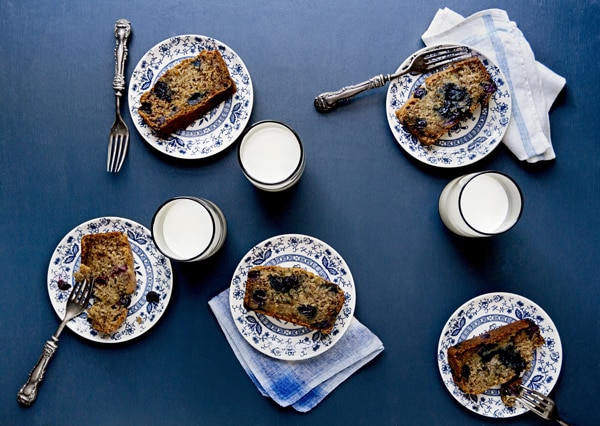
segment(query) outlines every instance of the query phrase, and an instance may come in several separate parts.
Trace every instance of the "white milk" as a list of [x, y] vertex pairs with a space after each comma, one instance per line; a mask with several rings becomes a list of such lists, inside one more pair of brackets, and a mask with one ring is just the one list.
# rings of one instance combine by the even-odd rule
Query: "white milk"
[[470, 225], [479, 232], [486, 233], [492, 233], [502, 226], [506, 218], [509, 210], [509, 198], [503, 186], [494, 177], [483, 174], [474, 178], [464, 187], [460, 201], [460, 207], [465, 220]]
[[267, 122], [255, 127], [248, 132], [240, 148], [240, 160], [245, 170], [250, 177], [260, 182], [270, 184], [278, 183], [290, 178], [299, 166], [302, 154], [300, 145], [294, 133], [283, 125]]
[[455, 178], [444, 187], [439, 199], [439, 211], [442, 222], [453, 232], [464, 237], [483, 237], [500, 234], [508, 230], [519, 220], [523, 205], [522, 195], [517, 184], [509, 177], [500, 173], [492, 171], [485, 171]]
[[173, 202], [165, 213], [162, 228], [162, 234], [166, 245], [176, 258], [189, 259], [197, 256], [205, 250], [211, 242], [214, 231], [214, 225], [208, 210], [197, 202], [189, 199], [181, 199]]

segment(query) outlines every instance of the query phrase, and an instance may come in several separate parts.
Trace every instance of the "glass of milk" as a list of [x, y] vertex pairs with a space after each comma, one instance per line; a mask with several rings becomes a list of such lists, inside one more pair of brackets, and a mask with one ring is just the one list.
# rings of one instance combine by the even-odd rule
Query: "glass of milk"
[[497, 235], [507, 231], [515, 225], [521, 216], [523, 205], [523, 200], [521, 190], [515, 181], [505, 174], [494, 171], [484, 171], [458, 177], [447, 184], [439, 198], [439, 214], [445, 226], [457, 235], [468, 237], [487, 237]]
[[305, 162], [303, 147], [299, 137], [291, 128], [281, 122], [268, 120], [257, 122], [247, 129], [238, 146], [238, 161], [246, 178], [256, 187], [262, 190], [273, 192], [282, 191], [291, 187], [299, 180], [304, 170]]
[[222, 246], [226, 236], [227, 230], [226, 220], [221, 210], [213, 203], [206, 199], [188, 196], [174, 197], [162, 204], [156, 212], [152, 220], [151, 232], [154, 241], [159, 250], [166, 256], [173, 260], [187, 262], [197, 261], [207, 259], [218, 251]]

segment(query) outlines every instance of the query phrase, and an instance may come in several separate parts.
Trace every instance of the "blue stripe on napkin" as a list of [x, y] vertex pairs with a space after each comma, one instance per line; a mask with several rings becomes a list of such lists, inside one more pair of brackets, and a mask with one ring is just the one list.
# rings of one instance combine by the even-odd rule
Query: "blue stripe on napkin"
[[[498, 28], [495, 24], [494, 19], [492, 15], [482, 15], [483, 21], [485, 25], [489, 39], [496, 55], [497, 64], [504, 73], [506, 77], [510, 92], [515, 94], [515, 89], [513, 85], [513, 79], [511, 75], [511, 71], [503, 43], [498, 34], [501, 31], [507, 32], [505, 29]], [[529, 158], [537, 155], [531, 143], [531, 137], [518, 103], [516, 97], [513, 97], [512, 104], [512, 119], [516, 125], [522, 141], [522, 147]]]

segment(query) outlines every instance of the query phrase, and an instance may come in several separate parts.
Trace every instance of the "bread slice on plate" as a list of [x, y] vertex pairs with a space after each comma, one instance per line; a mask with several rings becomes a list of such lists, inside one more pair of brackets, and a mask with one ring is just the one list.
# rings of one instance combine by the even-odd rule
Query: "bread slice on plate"
[[110, 334], [116, 331], [120, 327], [127, 317], [129, 305], [131, 301], [130, 295], [136, 291], [136, 283], [133, 254], [126, 234], [119, 232], [109, 232], [83, 235], [81, 242], [81, 263], [80, 268], [75, 274], [75, 279], [80, 280], [86, 277], [94, 277], [93, 304], [87, 311], [87, 315], [92, 327], [99, 332]]
[[309, 271], [295, 267], [267, 266], [257, 266], [249, 270], [245, 290], [244, 305], [246, 309], [255, 311], [327, 334], [332, 331], [337, 317], [344, 304], [345, 298], [344, 294], [340, 287]]
[[452, 64], [448, 67], [426, 78], [424, 84], [418, 87], [404, 105], [395, 112], [398, 119], [412, 135], [425, 145], [432, 145], [437, 141], [454, 126], [471, 115], [479, 105], [487, 105], [491, 97], [497, 88], [486, 68], [478, 57], [472, 57], [465, 60]]
[[164, 137], [178, 130], [186, 127], [195, 120], [201, 117], [236, 92], [237, 88], [230, 74], [224, 59], [218, 50], [202, 50], [196, 57], [185, 59], [167, 71], [159, 78], [151, 89], [141, 95], [138, 111], [140, 115], [148, 125], [159, 135]]
[[[531, 368], [535, 350], [545, 343], [538, 326], [531, 319], [522, 319], [506, 325], [499, 327], [481, 335], [468, 339], [448, 348], [447, 353], [448, 361], [451, 371], [453, 380], [462, 391], [468, 394], [479, 394], [494, 386], [501, 385], [509, 388], [519, 384], [523, 374]], [[503, 397], [505, 404], [509, 401]], [[508, 392], [501, 391], [503, 396]]]

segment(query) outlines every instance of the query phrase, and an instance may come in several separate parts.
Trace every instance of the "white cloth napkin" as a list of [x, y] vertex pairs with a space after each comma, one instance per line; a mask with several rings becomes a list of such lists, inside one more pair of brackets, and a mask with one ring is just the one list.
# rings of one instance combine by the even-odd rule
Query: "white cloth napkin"
[[209, 305], [241, 365], [263, 396], [269, 397], [283, 407], [290, 406], [300, 412], [307, 412], [313, 408], [341, 383], [384, 350], [382, 342], [370, 331], [355, 318], [340, 340], [332, 347], [322, 354], [306, 360], [294, 361], [284, 361], [267, 356], [252, 347], [240, 334], [233, 321], [229, 303], [229, 290], [225, 290], [209, 301]]
[[535, 60], [531, 47], [515, 23], [510, 21], [506, 12], [499, 9], [484, 10], [465, 18], [450, 9], [446, 8], [438, 11], [426, 32], [421, 36], [426, 46], [453, 43], [466, 45], [475, 49], [489, 58], [499, 67], [506, 77], [512, 96], [512, 117], [503, 141], [518, 159], [533, 163], [543, 160], [550, 160], [556, 158], [550, 136], [549, 109], [567, 81]]

